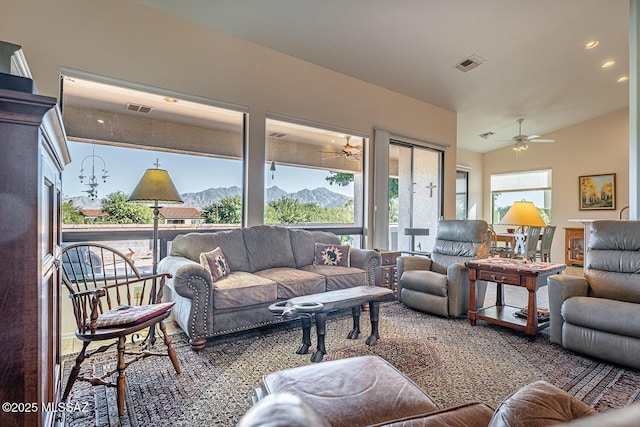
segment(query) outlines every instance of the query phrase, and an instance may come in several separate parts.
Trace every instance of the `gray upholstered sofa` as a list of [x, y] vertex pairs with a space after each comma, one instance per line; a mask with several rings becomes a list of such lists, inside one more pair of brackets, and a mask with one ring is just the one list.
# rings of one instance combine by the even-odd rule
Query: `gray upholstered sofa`
[[[169, 255], [160, 261], [157, 271], [171, 274], [172, 278], [167, 281], [163, 299], [176, 302], [172, 312], [177, 323], [189, 337], [193, 350], [203, 349], [208, 338], [219, 335], [268, 325], [280, 321], [267, 308], [272, 303], [298, 296], [364, 285], [375, 285], [375, 269], [380, 266], [381, 258], [378, 251], [350, 248], [350, 266], [334, 266], [314, 264], [315, 243], [340, 245], [340, 239], [332, 233], [273, 226], [257, 226], [248, 228], [210, 233], [192, 233], [178, 236], [173, 240]], [[211, 251], [217, 247], [221, 249], [231, 272], [213, 282], [211, 273], [200, 264], [200, 254]]]
[[547, 279], [549, 295], [550, 313], [550, 340], [568, 349], [612, 362], [640, 369], [640, 221], [630, 221], [600, 220], [591, 223], [585, 259], [586, 265], [584, 278], [566, 275], [555, 275]]

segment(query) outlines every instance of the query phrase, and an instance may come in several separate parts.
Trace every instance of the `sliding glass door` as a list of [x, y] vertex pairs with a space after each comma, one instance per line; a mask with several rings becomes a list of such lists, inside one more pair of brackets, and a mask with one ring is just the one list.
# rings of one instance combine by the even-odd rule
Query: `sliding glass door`
[[[390, 191], [390, 246], [394, 249], [407, 252], [429, 252], [434, 245], [437, 223], [441, 216], [442, 208], [442, 152], [434, 149], [403, 143], [399, 141], [391, 141], [389, 156], [389, 162], [390, 184], [397, 179], [397, 198], [394, 200]], [[392, 190], [396, 185], [389, 185]]]

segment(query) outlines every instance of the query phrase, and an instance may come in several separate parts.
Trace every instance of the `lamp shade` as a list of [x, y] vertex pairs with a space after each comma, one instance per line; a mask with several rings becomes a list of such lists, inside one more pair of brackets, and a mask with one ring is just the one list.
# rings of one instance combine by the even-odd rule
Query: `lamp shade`
[[167, 171], [162, 169], [147, 169], [146, 171], [129, 197], [128, 201], [151, 202], [176, 203], [183, 203], [183, 202]]
[[536, 226], [543, 227], [547, 225], [532, 202], [522, 200], [513, 203], [513, 204], [499, 223], [505, 225], [528, 226]]

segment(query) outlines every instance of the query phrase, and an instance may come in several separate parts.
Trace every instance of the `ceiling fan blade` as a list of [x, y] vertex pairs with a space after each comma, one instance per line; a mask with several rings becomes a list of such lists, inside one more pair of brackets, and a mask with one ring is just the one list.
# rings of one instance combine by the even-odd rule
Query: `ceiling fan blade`
[[530, 139], [529, 142], [537, 142], [548, 143], [552, 143], [556, 142], [555, 139]]
[[541, 135], [537, 135], [533, 134], [535, 135], [530, 135], [525, 138], [528, 140], [530, 140], [540, 138]]

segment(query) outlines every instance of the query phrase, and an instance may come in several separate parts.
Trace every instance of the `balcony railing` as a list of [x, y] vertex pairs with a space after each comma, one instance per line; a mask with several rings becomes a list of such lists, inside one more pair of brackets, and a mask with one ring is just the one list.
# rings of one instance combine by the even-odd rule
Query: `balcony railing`
[[[115, 248], [127, 255], [131, 255], [137, 267], [142, 271], [151, 271], [152, 261], [152, 243], [153, 227], [149, 225], [123, 224], [101, 225], [63, 225], [62, 236], [63, 245], [79, 242], [94, 242], [106, 244]], [[161, 224], [158, 231], [158, 253], [159, 259], [166, 257], [169, 252], [171, 243], [178, 235], [192, 232], [207, 233], [237, 228], [240, 226], [208, 224], [193, 225]], [[310, 230], [315, 230], [331, 232], [339, 236], [351, 236], [354, 247], [361, 247], [363, 232], [363, 227], [349, 226], [334, 224], [315, 224], [311, 225], [295, 225], [289, 227]]]

